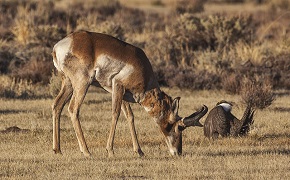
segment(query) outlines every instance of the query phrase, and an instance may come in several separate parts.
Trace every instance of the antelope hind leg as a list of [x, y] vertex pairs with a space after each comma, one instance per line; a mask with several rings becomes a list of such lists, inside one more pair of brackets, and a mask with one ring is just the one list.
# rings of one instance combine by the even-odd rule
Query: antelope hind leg
[[69, 79], [65, 77], [63, 77], [62, 82], [62, 86], [60, 91], [57, 97], [56, 97], [52, 106], [53, 122], [53, 151], [56, 153], [61, 153], [60, 144], [60, 116], [64, 106], [71, 97], [72, 93], [72, 88], [71, 83]]
[[89, 77], [84, 76], [83, 78], [79, 78], [77, 81], [73, 82], [73, 95], [70, 102], [68, 109], [70, 114], [72, 123], [76, 134], [81, 152], [86, 156], [90, 156], [90, 153], [87, 146], [83, 133], [80, 123], [79, 118], [79, 113], [81, 105], [86, 94], [89, 86], [90, 84]]

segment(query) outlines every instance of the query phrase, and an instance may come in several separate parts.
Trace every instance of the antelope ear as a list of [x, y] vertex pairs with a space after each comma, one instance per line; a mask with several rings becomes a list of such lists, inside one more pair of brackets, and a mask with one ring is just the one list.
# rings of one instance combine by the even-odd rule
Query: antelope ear
[[173, 101], [172, 106], [172, 110], [174, 114], [174, 115], [178, 115], [179, 104], [180, 98], [181, 97], [176, 97]]

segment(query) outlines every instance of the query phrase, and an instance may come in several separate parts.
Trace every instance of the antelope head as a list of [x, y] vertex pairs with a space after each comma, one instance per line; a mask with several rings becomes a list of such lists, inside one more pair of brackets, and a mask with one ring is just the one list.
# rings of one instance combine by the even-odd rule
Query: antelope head
[[198, 121], [207, 113], [208, 109], [204, 104], [201, 109], [187, 117], [182, 118], [178, 115], [179, 103], [180, 97], [178, 97], [173, 100], [171, 104], [168, 104], [169, 110], [165, 113], [163, 114], [162, 119], [159, 119], [159, 123], [157, 122], [159, 125], [162, 133], [165, 137], [167, 146], [168, 146], [169, 150], [172, 155], [181, 155], [182, 153], [182, 131], [191, 126], [197, 126], [202, 127], [203, 125]]

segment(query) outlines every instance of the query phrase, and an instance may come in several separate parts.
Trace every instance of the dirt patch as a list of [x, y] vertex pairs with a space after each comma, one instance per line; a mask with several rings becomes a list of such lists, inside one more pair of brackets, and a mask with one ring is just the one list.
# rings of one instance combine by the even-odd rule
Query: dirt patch
[[2, 134], [7, 133], [26, 133], [31, 131], [28, 129], [22, 129], [16, 126], [11, 126], [13, 127], [9, 127], [4, 130], [1, 130], [0, 133], [4, 133]]

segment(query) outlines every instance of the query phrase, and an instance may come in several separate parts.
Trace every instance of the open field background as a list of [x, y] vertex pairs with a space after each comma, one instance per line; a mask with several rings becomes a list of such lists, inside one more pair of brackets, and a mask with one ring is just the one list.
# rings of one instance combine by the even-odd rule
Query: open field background
[[[80, 0], [39, 1], [35, 0], [5, 0], [0, 2], [0, 74], [9, 77], [6, 81], [18, 84], [21, 80], [26, 87], [8, 86], [12, 83], [1, 83], [0, 88], [0, 95], [6, 97], [40, 96], [30, 85], [41, 85], [46, 87], [52, 75], [53, 64], [51, 58], [51, 51], [55, 43], [71, 32], [85, 30], [109, 34], [143, 49], [153, 65], [154, 71], [161, 85], [169, 87], [177, 87], [195, 90], [208, 89], [222, 89], [230, 93], [239, 95], [244, 79], [266, 82], [275, 89], [290, 89], [290, 60], [290, 4], [289, 0], [259, 0], [255, 1], [241, 0], [157, 0], [142, 1], [138, 0], [89, 0], [84, 3]], [[44, 97], [51, 94], [43, 93]], [[28, 93], [23, 92], [28, 88]]]
[[[206, 0], [91, 0], [61, 0], [55, 1], [19, 0], [1, 0], [0, 5], [0, 144], [0, 179], [169, 179], [290, 179], [290, 118], [290, 0]], [[81, 29], [109, 34], [142, 48], [146, 53], [152, 64], [157, 77], [165, 92], [173, 97], [181, 96], [180, 115], [185, 116], [190, 114], [201, 105], [205, 104], [211, 109], [219, 101], [223, 99], [235, 102], [233, 112], [239, 119], [245, 109], [243, 95], [248, 91], [246, 82], [253, 82], [254, 86], [266, 92], [274, 92], [275, 101], [268, 107], [262, 110], [258, 110], [254, 118], [255, 122], [248, 136], [239, 138], [225, 138], [213, 142], [204, 138], [202, 128], [188, 128], [183, 135], [183, 155], [179, 157], [170, 157], [166, 145], [154, 122], [139, 105], [133, 105], [136, 128], [141, 146], [146, 156], [138, 159], [133, 153], [131, 140], [126, 121], [122, 115], [117, 127], [114, 158], [108, 158], [105, 148], [111, 119], [111, 96], [103, 91], [91, 88], [81, 109], [81, 122], [92, 157], [86, 158], [80, 153], [66, 107], [61, 120], [61, 144], [63, 155], [54, 155], [52, 151], [52, 134], [51, 105], [59, 87], [59, 77], [55, 74], [50, 53], [54, 44], [68, 34]], [[4, 133], [6, 128], [18, 126], [23, 131]], [[254, 95], [261, 96], [257, 90]]]
[[[115, 157], [108, 158], [105, 148], [111, 119], [110, 112], [111, 103], [109, 94], [92, 88], [86, 98], [81, 110], [81, 121], [84, 132], [92, 157], [86, 158], [80, 153], [75, 135], [65, 107], [61, 123], [61, 144], [63, 155], [55, 155], [52, 150], [52, 128], [50, 106], [52, 99], [24, 100], [1, 100], [0, 130], [16, 125], [22, 129], [28, 129], [29, 132], [10, 133], [0, 134], [0, 175], [1, 179], [9, 178], [16, 179], [100, 179], [206, 179], [289, 179], [290, 175], [290, 146], [289, 117], [290, 97], [288, 92], [280, 92], [272, 106], [265, 110], [256, 112], [255, 121], [248, 137], [221, 139], [215, 142], [207, 140], [203, 135], [203, 129], [195, 127], [186, 129], [183, 135], [183, 155], [179, 157], [171, 157], [162, 136], [154, 122], [139, 105], [133, 105], [137, 132], [141, 146], [146, 156], [139, 159], [133, 152], [131, 139], [125, 118], [122, 114], [117, 127], [115, 143]], [[205, 104], [212, 108], [219, 99], [232, 100], [238, 104], [232, 110], [237, 117], [241, 117], [245, 107], [240, 104], [240, 97], [235, 95], [229, 95], [223, 92], [215, 91], [183, 91], [176, 89], [170, 90], [166, 88], [165, 92], [173, 96], [181, 96], [180, 115], [184, 116], [190, 114], [201, 104]], [[200, 121], [204, 123], [204, 118]]]

